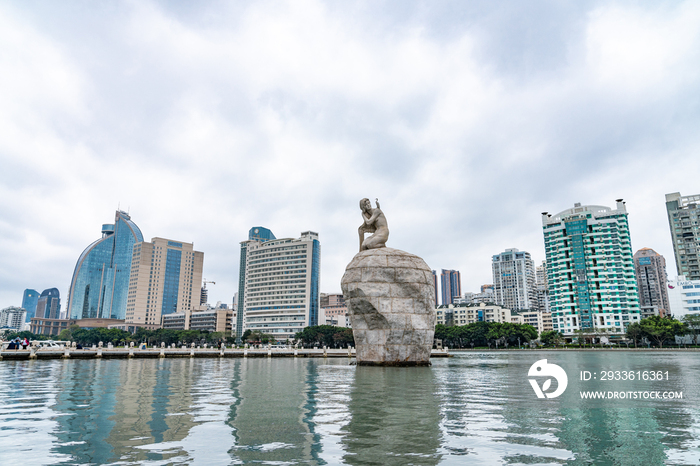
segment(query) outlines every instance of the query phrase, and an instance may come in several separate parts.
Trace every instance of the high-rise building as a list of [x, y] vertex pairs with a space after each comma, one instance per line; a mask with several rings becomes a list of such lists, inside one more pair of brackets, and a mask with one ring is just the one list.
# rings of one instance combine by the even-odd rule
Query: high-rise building
[[125, 318], [125, 322], [144, 326], [149, 329], [161, 328], [161, 316], [181, 312], [188, 311], [199, 304], [202, 281], [204, 253], [194, 250], [193, 244], [155, 237], [151, 242], [138, 242], [133, 248], [132, 269], [128, 293], [128, 300]]
[[442, 305], [453, 304], [455, 298], [461, 298], [461, 276], [459, 271], [442, 269], [441, 276], [441, 285]]
[[438, 304], [438, 282], [437, 275], [435, 270], [432, 270], [434, 284], [434, 288], [435, 294], [434, 292], [435, 301], [435, 305], [437, 308]]
[[106, 224], [102, 226], [102, 237], [87, 247], [78, 259], [72, 279], [68, 299], [67, 316], [72, 319], [101, 318], [124, 319], [127, 305], [133, 248], [134, 244], [143, 241], [143, 234], [126, 212], [116, 211], [114, 224]]
[[[308, 231], [302, 233], [299, 239], [287, 238], [277, 239], [255, 238], [241, 243], [241, 279], [242, 286], [239, 290], [238, 316], [243, 318], [242, 328], [237, 328], [238, 337], [247, 329], [272, 335], [278, 342], [294, 338], [295, 334], [307, 326], [318, 325], [319, 312], [320, 245], [317, 233]], [[253, 230], [263, 230], [259, 227]], [[274, 238], [270, 231], [270, 237]]]
[[640, 312], [626, 207], [621, 198], [614, 209], [602, 206], [583, 206], [579, 203], [553, 216], [545, 212], [542, 216], [546, 256], [550, 309], [552, 313], [553, 329], [561, 332], [566, 336], [573, 336], [577, 330], [606, 332], [612, 334], [624, 334], [628, 324], [640, 321]]
[[247, 251], [248, 241], [256, 241], [263, 242], [276, 239], [272, 231], [263, 227], [260, 226], [249, 229], [248, 240], [240, 243], [239, 281], [239, 289], [236, 295], [237, 311], [236, 318], [236, 336], [237, 342], [240, 342], [244, 326], [244, 305], [245, 275]]
[[11, 306], [0, 310], [0, 329], [10, 329], [20, 331], [25, 323], [26, 309], [17, 307]]
[[548, 290], [546, 270], [546, 261], [543, 261], [541, 265], [536, 267], [535, 271], [536, 275], [536, 283], [537, 297], [538, 307], [541, 312], [549, 312], [549, 307]]
[[689, 280], [700, 280], [700, 195], [684, 196], [677, 192], [665, 195], [666, 205], [678, 276], [684, 276]]
[[36, 316], [36, 309], [39, 297], [38, 291], [31, 289], [25, 289], [23, 294], [22, 305], [21, 307], [27, 311], [26, 316], [26, 322], [30, 322], [31, 318]]
[[656, 315], [665, 316], [670, 310], [668, 297], [667, 286], [668, 278], [667, 278], [665, 258], [652, 249], [648, 248], [642, 248], [634, 254], [635, 273], [640, 301], [640, 307], [642, 318]]
[[539, 310], [538, 306], [534, 265], [529, 252], [511, 248], [499, 254], [492, 256], [492, 270], [494, 286], [495, 303], [515, 311], [524, 310]]
[[60, 319], [60, 294], [57, 288], [50, 288], [52, 289], [47, 289], [42, 292], [37, 302], [35, 317], [50, 319]]

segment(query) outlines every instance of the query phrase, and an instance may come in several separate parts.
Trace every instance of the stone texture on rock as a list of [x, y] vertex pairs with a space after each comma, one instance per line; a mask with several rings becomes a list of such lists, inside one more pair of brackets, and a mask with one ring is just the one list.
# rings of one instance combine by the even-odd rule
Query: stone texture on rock
[[429, 365], [435, 325], [435, 315], [434, 311], [435, 293], [432, 271], [421, 258], [403, 251], [386, 247], [362, 251], [355, 256], [347, 267], [341, 283], [351, 322], [356, 345], [356, 357], [358, 365]]

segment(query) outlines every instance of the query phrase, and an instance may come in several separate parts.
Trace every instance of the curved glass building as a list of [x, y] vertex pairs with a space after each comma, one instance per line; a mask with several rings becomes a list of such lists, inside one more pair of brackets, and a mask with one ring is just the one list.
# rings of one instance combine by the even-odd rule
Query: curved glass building
[[94, 318], [102, 318], [125, 319], [133, 247], [135, 243], [144, 241], [140, 230], [127, 213], [116, 210], [115, 223], [102, 225], [102, 237], [87, 247], [80, 256], [75, 267], [68, 298], [68, 315], [71, 319]]

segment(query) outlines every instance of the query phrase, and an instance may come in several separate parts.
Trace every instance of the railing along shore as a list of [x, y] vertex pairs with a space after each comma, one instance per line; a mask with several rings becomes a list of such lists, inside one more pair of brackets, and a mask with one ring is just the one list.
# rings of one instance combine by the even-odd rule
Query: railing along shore
[[[48, 348], [4, 349], [0, 351], [0, 360], [60, 359], [89, 359], [102, 358], [106, 359], [149, 358], [216, 358], [220, 357], [229, 358], [299, 357], [304, 358], [355, 358], [355, 348], [341, 349], [321, 348], [307, 349], [283, 348], [285, 349], [273, 348], [249, 349], [232, 348], [218, 349], [220, 348], [163, 347], [141, 349], [136, 347], [90, 348], [78, 349], [70, 347], [64, 348]], [[449, 350], [432, 350], [431, 357], [449, 357]]]

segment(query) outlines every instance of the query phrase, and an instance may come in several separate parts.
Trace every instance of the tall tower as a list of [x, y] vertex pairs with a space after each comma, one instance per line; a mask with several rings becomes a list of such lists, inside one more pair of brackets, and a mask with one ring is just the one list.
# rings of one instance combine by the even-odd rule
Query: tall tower
[[684, 276], [689, 280], [700, 280], [700, 195], [684, 196], [677, 192], [665, 195], [666, 205], [678, 276]]
[[643, 318], [654, 315], [659, 315], [663, 316], [669, 313], [670, 309], [667, 288], [667, 279], [665, 258], [650, 248], [642, 248], [634, 254], [635, 273], [640, 300], [641, 313]]
[[442, 269], [441, 278], [441, 282], [442, 304], [444, 305], [453, 304], [454, 297], [461, 298], [461, 275], [459, 271]]
[[126, 323], [133, 323], [142, 325], [149, 329], [161, 328], [161, 317], [166, 315], [188, 311], [199, 304], [202, 280], [204, 253], [194, 250], [193, 244], [161, 238], [153, 238], [151, 242], [138, 242], [133, 249], [132, 268], [125, 319]]
[[634, 272], [634, 265], [625, 203], [619, 198], [615, 210], [602, 206], [583, 206], [579, 203], [553, 216], [545, 212], [542, 217], [546, 257], [550, 307], [553, 320], [553, 328], [568, 336], [573, 336], [576, 330], [601, 331], [622, 336], [630, 323], [638, 322], [640, 318], [639, 300]]
[[22, 305], [21, 307], [27, 311], [26, 316], [26, 322], [30, 322], [31, 318], [36, 317], [36, 309], [39, 297], [38, 291], [31, 289], [25, 289], [23, 294]]
[[106, 224], [102, 226], [102, 237], [88, 246], [79, 257], [73, 275], [69, 292], [67, 314], [69, 319], [96, 318], [124, 319], [127, 305], [133, 248], [134, 244], [143, 241], [143, 234], [126, 212], [116, 211], [114, 224]]
[[497, 255], [492, 256], [492, 269], [494, 285], [494, 295], [496, 303], [512, 310], [539, 310], [535, 285], [536, 279], [534, 265], [529, 252], [519, 250], [515, 248], [511, 248]]
[[291, 339], [306, 326], [318, 325], [319, 312], [320, 245], [317, 233], [308, 231], [302, 233], [299, 239], [288, 238], [263, 240], [253, 239], [242, 243], [241, 274], [243, 289], [239, 294], [239, 304], [238, 315], [243, 317], [243, 323], [238, 333], [248, 329], [272, 335], [277, 340]]

